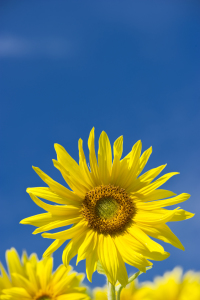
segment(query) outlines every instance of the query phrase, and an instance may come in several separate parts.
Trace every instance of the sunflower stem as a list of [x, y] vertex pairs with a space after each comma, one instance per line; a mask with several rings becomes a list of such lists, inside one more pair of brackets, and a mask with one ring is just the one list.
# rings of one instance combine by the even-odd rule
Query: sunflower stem
[[120, 295], [123, 288], [123, 286], [119, 286], [121, 287], [118, 289], [117, 297], [116, 300], [120, 300]]
[[116, 300], [115, 287], [115, 285], [112, 285], [108, 280], [108, 300]]
[[[128, 285], [130, 283], [138, 277], [138, 276], [143, 272], [139, 271], [133, 275], [130, 277], [129, 277], [128, 281]], [[120, 300], [120, 295], [123, 288], [123, 286], [122, 285], [118, 285], [117, 292], [117, 296], [116, 300]]]
[[[138, 272], [134, 274], [130, 277], [128, 279], [128, 284], [132, 282], [134, 280], [141, 274], [143, 273], [142, 271], [138, 271]], [[123, 288], [123, 287], [120, 283], [116, 288], [117, 296], [116, 300], [120, 300], [120, 295]], [[152, 266], [150, 266], [145, 269], [148, 270], [152, 268]]]

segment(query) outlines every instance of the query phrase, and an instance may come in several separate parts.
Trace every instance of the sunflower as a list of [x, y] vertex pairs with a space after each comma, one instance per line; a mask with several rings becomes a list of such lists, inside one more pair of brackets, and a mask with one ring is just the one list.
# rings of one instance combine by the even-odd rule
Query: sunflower
[[[144, 285], [141, 286], [136, 279], [126, 286], [126, 288], [122, 289], [121, 295], [120, 296], [120, 300], [149, 300], [151, 290], [150, 287], [147, 287]], [[96, 300], [107, 300], [107, 286], [106, 286], [102, 288], [95, 288], [93, 291], [93, 295], [95, 296], [91, 299]]]
[[90, 299], [85, 292], [87, 288], [80, 287], [80, 283], [83, 279], [84, 275], [82, 274], [77, 275], [77, 273], [72, 271], [72, 267], [68, 265], [67, 269], [64, 265], [59, 266], [57, 270], [52, 274], [53, 262], [53, 257], [48, 257], [40, 261], [39, 262], [37, 256], [34, 252], [29, 258], [24, 251], [21, 260], [20, 259], [15, 248], [6, 251], [6, 258], [10, 275], [7, 275], [7, 273], [0, 262], [0, 269], [1, 273], [0, 280], [0, 299], [15, 300], [62, 300], [66, 299], [75, 300], [88, 300]]
[[155, 300], [192, 300], [200, 300], [200, 273], [189, 271], [183, 275], [182, 268], [177, 267], [170, 272], [166, 272], [162, 277], [156, 277], [153, 283], [147, 284], [148, 287], [151, 288], [150, 299]]
[[[123, 137], [121, 136], [114, 142], [113, 151], [114, 156], [113, 161], [111, 146], [107, 134], [103, 131], [99, 138], [98, 161], [95, 153], [94, 136], [94, 127], [90, 133], [88, 141], [89, 155], [89, 167], [87, 164], [83, 149], [83, 143], [80, 138], [78, 143], [79, 151], [79, 164], [70, 156], [62, 146], [55, 144], [55, 148], [57, 155], [57, 160], [53, 160], [54, 165], [61, 173], [69, 188], [63, 186], [52, 179], [37, 167], [32, 167], [35, 171], [49, 187], [28, 188], [27, 191], [34, 202], [47, 212], [21, 220], [21, 224], [30, 224], [38, 227], [32, 234], [44, 232], [41, 236], [54, 240], [43, 255], [48, 256], [61, 246], [66, 240], [70, 240], [63, 252], [63, 263], [67, 266], [72, 258], [77, 255], [77, 262], [86, 259], [86, 271], [88, 279], [92, 281], [92, 275], [96, 268], [99, 260], [110, 283], [114, 285], [117, 280], [124, 286], [128, 283], [128, 278], [125, 263], [133, 266], [144, 272], [152, 264], [149, 260], [165, 260], [169, 255], [160, 244], [154, 241], [149, 237], [157, 238], [183, 250], [184, 248], [179, 240], [171, 231], [165, 223], [171, 221], [178, 221], [190, 218], [194, 215], [179, 208], [168, 210], [164, 207], [182, 202], [188, 199], [189, 195], [184, 193], [177, 196], [173, 192], [158, 188], [170, 178], [178, 173], [174, 172], [166, 174], [155, 180], [166, 165], [162, 165], [147, 172], [140, 176], [152, 151], [151, 147], [141, 155], [141, 140], [136, 143], [128, 155], [121, 159], [123, 148]], [[69, 225], [74, 225], [58, 233], [49, 233], [45, 231]], [[39, 197], [58, 204], [52, 205], [43, 202]]]

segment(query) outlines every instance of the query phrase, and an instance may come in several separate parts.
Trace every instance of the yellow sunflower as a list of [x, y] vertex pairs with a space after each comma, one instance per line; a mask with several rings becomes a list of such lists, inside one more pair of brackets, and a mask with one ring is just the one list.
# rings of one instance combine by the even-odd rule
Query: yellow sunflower
[[77, 273], [72, 271], [72, 267], [68, 265], [67, 269], [64, 265], [59, 266], [57, 270], [52, 274], [53, 262], [53, 257], [48, 257], [40, 261], [39, 262], [37, 256], [34, 252], [29, 258], [25, 252], [23, 253], [21, 261], [15, 249], [13, 248], [6, 251], [6, 257], [8, 268], [10, 275], [7, 274], [1, 263], [0, 264], [0, 299], [15, 300], [63, 300], [67, 299], [74, 300], [88, 300], [90, 299], [85, 292], [86, 288], [80, 286], [80, 284], [83, 279], [84, 275], [82, 274], [77, 275]]
[[183, 272], [182, 269], [177, 267], [173, 271], [164, 273], [163, 277], [159, 277], [155, 278], [154, 283], [146, 285], [151, 289], [151, 295], [150, 299], [155, 300], [200, 300], [200, 273], [189, 271], [183, 276]]
[[[138, 283], [137, 279], [128, 284], [126, 288], [122, 289], [122, 291], [120, 295], [120, 300], [149, 300], [150, 298], [150, 294], [151, 290], [150, 288], [145, 286], [146, 285], [140, 286]], [[95, 296], [91, 299], [96, 300], [107, 300], [107, 286], [106, 286], [102, 288], [95, 288], [93, 291], [93, 295]]]
[[[168, 210], [164, 207], [182, 202], [188, 199], [189, 195], [184, 193], [177, 196], [172, 191], [157, 189], [170, 178], [178, 173], [174, 172], [166, 174], [154, 180], [164, 168], [165, 164], [140, 175], [145, 166], [152, 151], [151, 147], [141, 155], [141, 141], [137, 142], [128, 155], [121, 159], [123, 148], [123, 137], [121, 136], [114, 142], [113, 151], [113, 160], [111, 146], [107, 134], [103, 131], [99, 138], [98, 161], [95, 153], [94, 136], [94, 127], [88, 139], [89, 157], [89, 167], [87, 164], [84, 153], [82, 139], [78, 141], [79, 153], [79, 164], [70, 156], [62, 146], [55, 144], [55, 149], [57, 153], [57, 161], [53, 160], [54, 165], [62, 174], [69, 188], [63, 186], [52, 179], [38, 168], [33, 167], [36, 172], [49, 187], [28, 188], [27, 191], [34, 202], [46, 211], [45, 213], [30, 217], [21, 221], [22, 224], [29, 224], [39, 227], [32, 233], [36, 234], [72, 224], [71, 228], [55, 233], [43, 233], [42, 237], [55, 240], [45, 252], [43, 256], [48, 256], [61, 246], [66, 240], [70, 240], [63, 252], [63, 263], [67, 266], [72, 258], [77, 254], [77, 263], [81, 260], [86, 259], [86, 271], [88, 279], [92, 281], [92, 275], [95, 270], [99, 260], [111, 284], [115, 284], [117, 279], [124, 287], [127, 283], [128, 279], [125, 263], [129, 264], [144, 272], [148, 266], [153, 264], [147, 260], [162, 260], [168, 257], [169, 253], [165, 252], [162, 246], [154, 241], [150, 237], [157, 238], [183, 250], [182, 244], [165, 223], [169, 221], [178, 221], [190, 218], [194, 215], [179, 208]], [[37, 196], [43, 199], [57, 203], [59, 205], [50, 205], [40, 200]]]

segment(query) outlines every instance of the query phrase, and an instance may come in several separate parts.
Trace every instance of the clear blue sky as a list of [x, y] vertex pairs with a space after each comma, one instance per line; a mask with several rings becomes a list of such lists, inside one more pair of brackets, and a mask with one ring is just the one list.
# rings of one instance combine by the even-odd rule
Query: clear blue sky
[[[0, 82], [1, 106], [0, 114], [1, 134], [1, 175], [0, 260], [5, 264], [5, 250], [14, 246], [20, 254], [24, 248], [29, 253], [37, 251], [39, 258], [51, 242], [39, 235], [32, 236], [33, 227], [19, 224], [20, 219], [43, 212], [36, 206], [25, 192], [27, 187], [43, 186], [43, 182], [32, 169], [32, 165], [37, 166], [64, 185], [62, 177], [54, 167], [51, 160], [56, 158], [53, 145], [59, 142], [78, 161], [78, 139], [82, 137], [87, 155], [87, 138], [93, 125], [96, 131], [96, 142], [102, 129], [107, 132], [112, 144], [119, 135], [124, 135], [124, 154], [128, 153], [135, 142], [141, 138], [144, 150], [153, 145], [153, 152], [145, 170], [167, 163], [166, 171], [179, 171], [180, 175], [173, 177], [164, 187], [178, 193], [184, 192], [192, 194], [187, 202], [181, 204], [181, 207], [197, 214], [194, 218], [183, 222], [171, 223], [170, 227], [180, 239], [185, 247], [185, 253], [166, 244], [164, 248], [172, 254], [165, 262], [155, 262], [152, 270], [146, 275], [142, 275], [140, 280], [150, 280], [177, 265], [183, 266], [184, 270], [192, 269], [200, 271], [199, 250], [200, 215], [199, 192], [199, 160], [200, 72], [200, 1], [142, 1], [138, 0], [132, 1], [71, 1], [19, 1], [1, 0], [0, 9]], [[92, 286], [101, 286], [106, 282], [102, 275], [94, 274]], [[62, 248], [53, 254], [56, 268], [61, 262]], [[85, 261], [76, 266], [73, 258], [72, 263], [77, 271], [85, 272]], [[128, 273], [134, 272], [133, 268], [128, 267]]]

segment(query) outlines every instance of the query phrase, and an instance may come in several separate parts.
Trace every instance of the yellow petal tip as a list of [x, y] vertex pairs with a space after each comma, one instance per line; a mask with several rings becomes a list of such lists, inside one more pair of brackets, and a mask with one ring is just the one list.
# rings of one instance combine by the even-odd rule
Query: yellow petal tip
[[18, 223], [21, 224], [27, 224], [25, 220], [22, 220]]
[[60, 144], [56, 143], [54, 143], [54, 148], [56, 152], [58, 148], [63, 148]]

